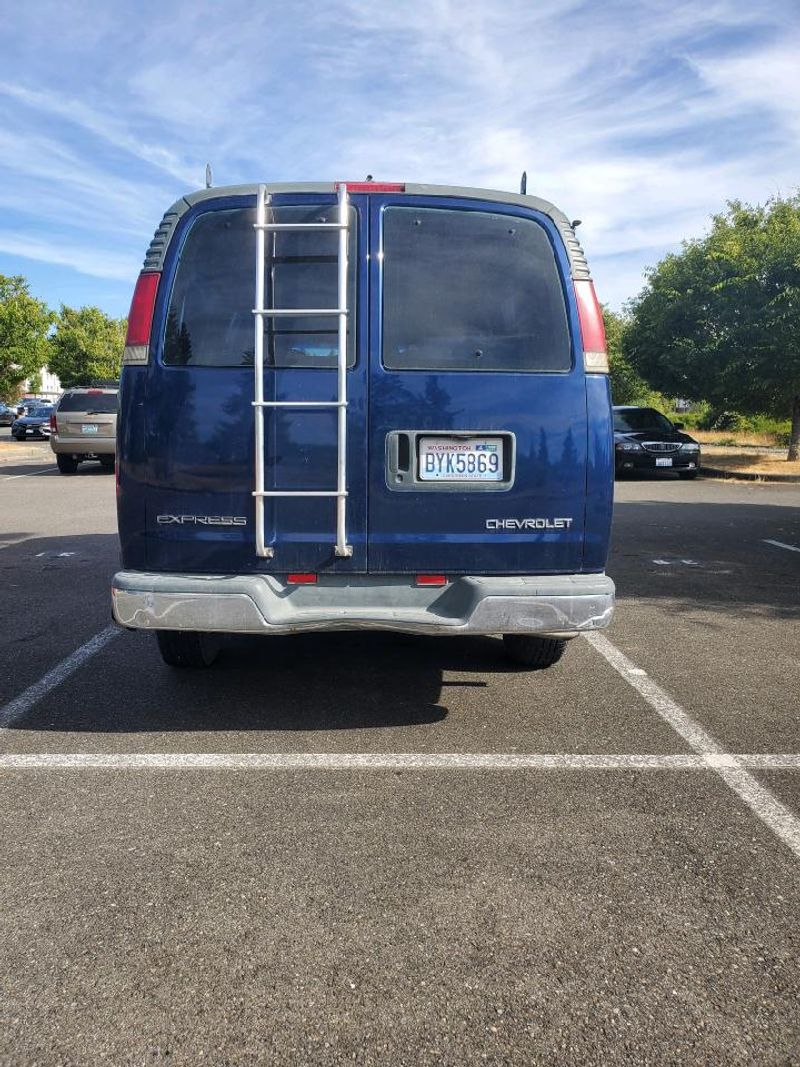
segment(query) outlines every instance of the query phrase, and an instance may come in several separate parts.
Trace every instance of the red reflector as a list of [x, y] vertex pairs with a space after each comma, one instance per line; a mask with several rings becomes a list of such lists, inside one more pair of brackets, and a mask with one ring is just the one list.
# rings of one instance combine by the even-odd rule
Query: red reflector
[[606, 342], [602, 311], [596, 295], [593, 282], [588, 279], [579, 279], [574, 281], [581, 333], [584, 351], [595, 352], [606, 352]]
[[313, 573], [290, 573], [287, 577], [287, 584], [298, 584], [302, 585], [307, 584], [317, 584], [317, 574]]
[[338, 190], [340, 186], [345, 185], [348, 191], [352, 193], [371, 192], [405, 192], [405, 183], [381, 182], [337, 182], [334, 187]]
[[158, 272], [140, 273], [138, 278], [132, 300], [129, 314], [126, 341], [126, 346], [136, 346], [149, 345], [154, 307], [160, 276]]
[[88, 389], [87, 392], [88, 395], [93, 395], [102, 394], [104, 390], [100, 389]]
[[442, 575], [428, 574], [418, 574], [415, 579], [417, 586], [444, 586], [447, 582], [446, 576]]

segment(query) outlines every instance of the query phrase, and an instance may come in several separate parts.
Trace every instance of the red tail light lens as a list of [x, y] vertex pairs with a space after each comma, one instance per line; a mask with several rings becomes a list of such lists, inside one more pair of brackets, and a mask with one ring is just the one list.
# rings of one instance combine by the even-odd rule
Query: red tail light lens
[[602, 312], [592, 281], [588, 279], [576, 279], [574, 283], [584, 355], [584, 364], [586, 372], [599, 373], [608, 373], [608, 362], [605, 333]]
[[415, 579], [417, 586], [443, 586], [447, 583], [447, 579], [445, 575], [429, 574], [418, 574]]
[[316, 584], [317, 582], [317, 573], [291, 573], [287, 575], [287, 584], [305, 585]]
[[57, 427], [56, 424], [56, 417], [55, 413], [51, 413], [49, 417], [49, 424], [51, 432], [56, 432]]
[[160, 277], [160, 273], [154, 272], [144, 272], [139, 275], [134, 292], [129, 314], [126, 341], [126, 347], [149, 345], [154, 308]]
[[379, 182], [368, 182], [336, 182], [335, 187], [337, 190], [344, 185], [350, 193], [377, 192], [375, 193], [388, 192], [405, 192], [405, 183]]

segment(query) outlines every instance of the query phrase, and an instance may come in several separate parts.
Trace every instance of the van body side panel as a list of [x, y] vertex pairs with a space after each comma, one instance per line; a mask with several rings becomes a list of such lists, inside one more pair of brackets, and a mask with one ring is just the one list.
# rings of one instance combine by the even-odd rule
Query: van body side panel
[[586, 473], [586, 516], [584, 542], [584, 560], [583, 569], [587, 572], [601, 572], [605, 569], [609, 548], [613, 503], [614, 469], [613, 425], [609, 376], [605, 374], [587, 374], [585, 378], [586, 386], [588, 458]]
[[[366, 569], [366, 360], [358, 345], [366, 332], [368, 308], [366, 269], [367, 220], [358, 197], [350, 198], [357, 220], [355, 364], [348, 372], [348, 538], [354, 549], [352, 558], [335, 558], [335, 502], [334, 498], [268, 499], [265, 504], [267, 542], [276, 546], [273, 559], [259, 558], [255, 550], [253, 369], [252, 364], [255, 257], [255, 198], [237, 197], [210, 202], [206, 199], [180, 219], [166, 254], [154, 318], [150, 360], [146, 429], [149, 483], [146, 496], [147, 566], [156, 572], [227, 573], [314, 571], [352, 572]], [[248, 245], [242, 249], [241, 283], [236, 290], [236, 306], [221, 305], [229, 326], [251, 351], [242, 355], [243, 366], [198, 365], [169, 363], [165, 358], [168, 310], [179, 263], [190, 229], [206, 212], [229, 212], [234, 225], [244, 227], [236, 209], [247, 209]], [[270, 490], [324, 490], [336, 488], [336, 409], [299, 410], [265, 409], [265, 489]], [[265, 400], [335, 401], [337, 395], [335, 366], [266, 366], [264, 373]], [[274, 196], [273, 206], [299, 205], [331, 212], [335, 202], [333, 196]], [[213, 287], [209, 287], [208, 301], [214, 300]]]
[[[436, 197], [371, 197], [372, 252], [371, 277], [369, 573], [559, 574], [578, 573], [582, 567], [587, 459], [586, 399], [581, 344], [565, 249], [553, 222], [535, 211], [505, 204]], [[437, 257], [448, 226], [440, 223], [435, 212], [451, 212], [464, 253], [475, 256], [493, 299], [474, 316], [475, 352], [443, 328], [419, 356], [407, 353], [399, 340], [387, 354], [385, 343], [384, 279], [391, 274], [394, 249], [383, 241], [387, 212], [399, 208], [410, 213], [408, 247], [412, 250], [416, 225], [424, 247]], [[554, 371], [515, 368], [515, 336], [492, 336], [494, 307], [505, 299], [502, 282], [486, 276], [507, 253], [487, 253], [487, 246], [508, 239], [511, 254], [519, 229], [538, 229], [536, 240], [549, 258], [549, 298], [559, 304], [562, 364]], [[388, 454], [396, 431], [406, 432], [406, 451], [413, 451], [426, 432], [500, 436], [515, 449], [513, 477], [503, 486], [451, 484], [398, 484]], [[508, 297], [526, 315], [525, 300], [535, 301], [539, 294], [510, 286]], [[447, 271], [437, 259], [429, 288], [448, 288]], [[387, 361], [417, 363], [411, 370], [386, 366]], [[485, 369], [494, 346], [499, 370]], [[443, 369], [421, 369], [420, 364], [442, 360]], [[475, 370], [449, 369], [473, 358]], [[457, 292], [449, 289], [444, 301], [460, 299]], [[475, 225], [475, 244], [470, 246], [471, 225]], [[425, 227], [432, 229], [428, 245], [424, 240]], [[481, 339], [481, 329], [488, 340], [483, 352]], [[436, 334], [435, 309], [431, 321]], [[484, 252], [488, 266], [480, 264]]]
[[148, 379], [146, 367], [124, 365], [121, 370], [119, 396], [119, 413], [117, 421], [117, 446], [116, 461], [118, 525], [122, 566], [127, 569], [143, 570], [147, 567], [145, 510], [149, 473], [146, 440], [146, 394]]

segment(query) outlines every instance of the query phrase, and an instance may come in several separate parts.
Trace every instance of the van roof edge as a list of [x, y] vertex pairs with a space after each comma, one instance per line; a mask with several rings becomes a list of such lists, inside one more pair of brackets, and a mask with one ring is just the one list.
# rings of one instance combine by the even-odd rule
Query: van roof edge
[[[562, 236], [569, 260], [571, 274], [574, 279], [590, 279], [591, 275], [583, 249], [567, 216], [551, 202], [533, 195], [476, 187], [405, 183], [405, 195], [423, 195], [486, 200], [531, 208], [551, 218]], [[185, 194], [168, 209], [145, 260], [145, 270], [158, 270], [177, 219], [190, 208], [203, 201], [233, 196], [255, 196], [261, 184], [271, 193], [316, 193], [335, 194], [337, 182], [281, 182], [275, 183], [252, 183], [199, 189]]]

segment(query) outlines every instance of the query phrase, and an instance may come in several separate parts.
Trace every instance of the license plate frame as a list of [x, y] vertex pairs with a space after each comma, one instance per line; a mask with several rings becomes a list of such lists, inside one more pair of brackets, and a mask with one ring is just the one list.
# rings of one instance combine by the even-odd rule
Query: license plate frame
[[670, 468], [673, 466], [673, 461], [672, 457], [656, 457], [655, 464], [657, 467]]
[[504, 481], [506, 457], [505, 452], [506, 442], [503, 435], [476, 435], [466, 436], [420, 435], [418, 442], [418, 480], [426, 484], [495, 485]]

